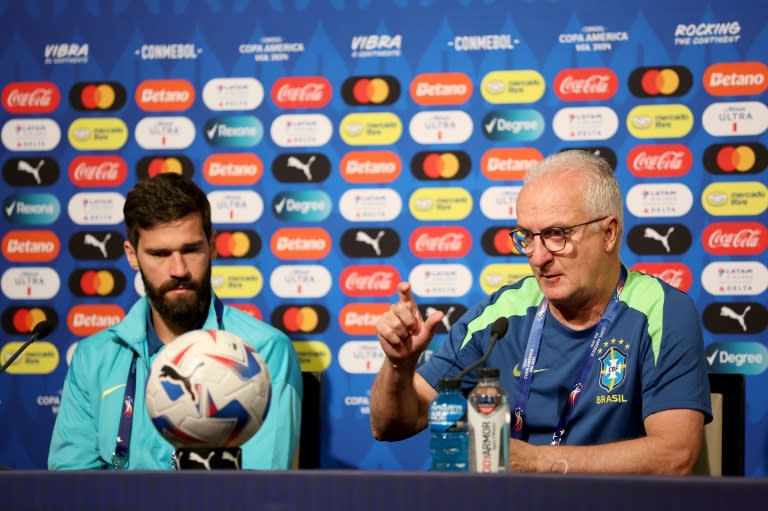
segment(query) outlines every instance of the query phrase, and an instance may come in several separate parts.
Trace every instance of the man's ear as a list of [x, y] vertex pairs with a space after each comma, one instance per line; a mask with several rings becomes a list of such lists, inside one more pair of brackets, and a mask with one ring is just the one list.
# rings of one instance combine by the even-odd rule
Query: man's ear
[[612, 215], [607, 219], [608, 221], [607, 225], [604, 231], [604, 241], [607, 252], [612, 252], [619, 244], [621, 234], [617, 217]]
[[129, 264], [133, 270], [139, 270], [139, 265], [137, 256], [134, 248], [129, 241], [125, 240], [123, 245], [124, 251]]
[[216, 246], [216, 242], [218, 234], [216, 231], [213, 231], [211, 237], [209, 241], [210, 259], [211, 261], [215, 260], [217, 253]]

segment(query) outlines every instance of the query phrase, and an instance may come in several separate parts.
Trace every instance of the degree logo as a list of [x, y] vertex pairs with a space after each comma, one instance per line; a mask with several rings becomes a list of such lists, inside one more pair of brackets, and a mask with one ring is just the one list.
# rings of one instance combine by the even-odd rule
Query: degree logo
[[703, 155], [703, 162], [707, 171], [713, 174], [755, 174], [763, 171], [768, 163], [768, 151], [763, 144], [756, 142], [744, 142], [737, 144], [714, 144], [706, 148]]
[[381, 76], [357, 76], [351, 77], [345, 80], [342, 86], [341, 93], [343, 100], [348, 104], [353, 106], [368, 105], [389, 105], [394, 103], [399, 99], [401, 92], [401, 88], [399, 82], [392, 76], [383, 75]]
[[398, 141], [402, 134], [402, 123], [398, 116], [389, 112], [379, 113], [355, 113], [345, 116], [340, 123], [339, 133], [343, 141], [350, 145], [391, 145]]
[[671, 262], [646, 262], [636, 264], [631, 267], [632, 270], [654, 276], [662, 280], [668, 284], [687, 293], [691, 286], [693, 277], [689, 267], [683, 263]]
[[187, 156], [181, 155], [158, 155], [156, 156], [149, 156], [143, 157], [137, 162], [136, 169], [137, 177], [141, 179], [152, 177], [162, 173], [176, 173], [188, 177], [192, 177], [194, 173], [194, 167], [191, 161]]
[[261, 291], [263, 287], [263, 278], [261, 272], [255, 266], [247, 265], [229, 266], [221, 265], [217, 265], [212, 267], [212, 286], [217, 295], [223, 298], [252, 298], [258, 295]]
[[436, 152], [419, 152], [415, 154], [411, 161], [411, 170], [413, 175], [420, 180], [460, 180], [465, 178], [469, 173], [471, 169], [471, 161], [469, 156], [463, 151], [458, 151]]
[[281, 192], [275, 195], [272, 202], [272, 211], [277, 219], [287, 221], [296, 221], [319, 222], [323, 221], [330, 215], [332, 208], [332, 202], [329, 195], [325, 192], [321, 190], [302, 190], [298, 191]]
[[125, 105], [126, 99], [126, 92], [124, 87], [118, 82], [78, 82], [69, 90], [69, 100], [71, 105], [75, 110], [82, 111], [113, 111], [121, 109]]
[[708, 363], [708, 370], [712, 373], [732, 373], [750, 375], [761, 375], [768, 367], [768, 349], [759, 342], [735, 341], [737, 342], [719, 342], [708, 345], [705, 355]]
[[390, 228], [382, 227], [380, 228], [354, 228], [346, 230], [342, 235], [340, 243], [343, 253], [347, 256], [353, 258], [373, 258], [392, 257], [400, 250], [400, 238], [397, 232]]
[[124, 253], [123, 245], [124, 241], [123, 235], [118, 231], [80, 231], [73, 234], [69, 239], [68, 247], [70, 252], [75, 259], [80, 260], [116, 260], [121, 258]]
[[48, 321], [53, 327], [54, 331], [58, 325], [58, 314], [52, 307], [46, 306], [23, 307], [15, 306], [4, 310], [2, 316], [2, 324], [5, 331], [11, 334], [27, 335], [31, 333], [34, 327], [41, 321]]
[[702, 78], [702, 83], [709, 94], [715, 96], [756, 96], [762, 94], [768, 86], [768, 68], [764, 63], [757, 61], [739, 62], [715, 63], [706, 69]]
[[417, 75], [410, 84], [410, 94], [412, 99], [416, 104], [425, 106], [448, 105], [460, 105], [466, 103], [472, 95], [473, 89], [473, 84], [470, 78], [464, 73], [452, 72], [454, 73], [425, 73]]
[[520, 180], [524, 179], [526, 173], [531, 166], [543, 159], [543, 156], [539, 150], [534, 148], [492, 148], [484, 153], [481, 160], [481, 169], [484, 176], [490, 180], [499, 181]]
[[274, 309], [271, 316], [271, 324], [277, 328], [284, 331], [289, 334], [308, 334], [324, 332], [328, 328], [330, 321], [330, 317], [326, 308], [319, 304], [308, 304], [300, 306], [290, 305], [281, 305]]
[[55, 222], [60, 215], [61, 209], [58, 199], [55, 195], [48, 193], [32, 193], [7, 196], [3, 203], [3, 213], [5, 218], [12, 223], [22, 225], [49, 225]]
[[414, 294], [424, 297], [432, 297], [436, 296], [447, 297], [455, 297], [464, 296], [470, 289], [472, 285], [472, 274], [468, 268], [461, 264], [419, 264], [412, 269], [407, 280], [412, 283], [412, 290]]
[[634, 226], [627, 235], [627, 243], [629, 247], [634, 253], [642, 255], [676, 255], [684, 253], [690, 248], [692, 240], [691, 234], [688, 228], [682, 224], [643, 224]]
[[222, 186], [246, 186], [255, 184], [261, 179], [263, 172], [263, 165], [261, 160], [257, 155], [250, 153], [217, 153], [209, 156], [205, 161], [203, 167], [203, 173], [205, 178], [210, 184]]
[[69, 278], [69, 289], [75, 296], [82, 297], [112, 297], [120, 295], [125, 290], [126, 280], [122, 272], [112, 269], [81, 269], [73, 272]]
[[276, 80], [272, 87], [272, 97], [274, 104], [281, 108], [321, 108], [327, 105], [332, 96], [332, 87], [329, 81], [325, 77], [319, 76], [311, 76], [307, 77], [286, 77]]
[[190, 108], [194, 102], [195, 98], [195, 90], [193, 85], [189, 81], [181, 79], [174, 79], [172, 80], [145, 80], [140, 83], [135, 92], [135, 100], [138, 107], [144, 111], [153, 112], [171, 112], [184, 111]]
[[343, 332], [349, 335], [376, 335], [375, 325], [378, 320], [390, 307], [390, 303], [347, 303], [339, 313], [339, 324]]
[[58, 88], [53, 82], [14, 82], [5, 86], [2, 92], [2, 103], [5, 110], [12, 114], [39, 114], [50, 113], [56, 110], [60, 103], [60, 93]]
[[58, 237], [53, 231], [45, 230], [26, 230], [24, 231], [18, 230], [6, 232], [2, 239], [2, 252], [4, 257], [11, 262], [49, 262], [53, 260], [58, 256], [60, 249], [60, 242]]
[[694, 121], [694, 115], [687, 106], [680, 104], [660, 104], [658, 105], [641, 105], [634, 108], [627, 114], [626, 125], [629, 132], [636, 138], [682, 138], [691, 131]]
[[543, 95], [545, 91], [545, 80], [539, 72], [534, 70], [500, 70], [490, 72], [483, 77], [481, 84], [481, 90], [483, 98], [490, 103], [497, 104], [524, 103], [532, 103], [538, 101]]
[[215, 246], [217, 259], [239, 259], [252, 258], [258, 255], [261, 250], [261, 240], [257, 233], [251, 230], [228, 231], [218, 231], [216, 235]]
[[325, 258], [329, 253], [332, 247], [332, 242], [330, 234], [324, 228], [283, 228], [277, 230], [272, 236], [270, 245], [272, 252], [277, 258], [285, 260], [319, 260]]
[[484, 136], [489, 139], [495, 141], [534, 141], [541, 137], [544, 131], [545, 123], [544, 119], [538, 111], [531, 109], [522, 109], [516, 110], [508, 109], [492, 111], [485, 115], [482, 122], [482, 131]]
[[117, 150], [123, 147], [127, 141], [128, 137], [128, 129], [125, 123], [122, 119], [114, 117], [106, 117], [102, 118], [92, 117], [75, 119], [70, 125], [68, 131], [68, 139], [70, 144], [76, 149], [81, 151], [94, 150]]
[[348, 182], [355, 184], [366, 183], [387, 183], [395, 181], [399, 176], [401, 172], [401, 161], [399, 155], [391, 151], [351, 151], [344, 155], [341, 162], [340, 167], [342, 177]]
[[70, 181], [78, 187], [116, 187], [122, 184], [127, 177], [128, 170], [126, 162], [122, 157], [115, 155], [106, 155], [102, 156], [80, 156], [76, 157], [71, 161], [68, 171]]
[[441, 226], [439, 227], [418, 227], [411, 234], [409, 242], [410, 249], [415, 256], [425, 259], [436, 258], [463, 258], [468, 254], [472, 246], [472, 235], [466, 228], [458, 226]]
[[513, 227], [493, 227], [486, 229], [483, 233], [481, 240], [481, 245], [485, 253], [492, 256], [518, 256], [523, 255], [515, 247], [509, 234]]
[[630, 75], [628, 85], [631, 93], [637, 97], [643, 98], [658, 97], [678, 97], [687, 93], [690, 89], [693, 83], [693, 78], [690, 70], [682, 66], [674, 66], [656, 67], [643, 67], [635, 69]]
[[479, 281], [481, 288], [485, 293], [490, 294], [505, 285], [514, 283], [526, 276], [533, 275], [529, 264], [521, 264], [495, 263], [484, 267], [479, 276]]
[[249, 115], [233, 115], [214, 118], [206, 122], [204, 128], [204, 138], [210, 145], [215, 147], [234, 148], [253, 147], [257, 145], [263, 137], [264, 131], [262, 123], [257, 117]]
[[411, 213], [417, 220], [428, 221], [442, 221], [463, 220], [472, 212], [473, 200], [471, 194], [464, 188], [454, 187], [444, 188], [419, 188], [409, 197], [409, 209]]
[[60, 174], [59, 164], [53, 158], [41, 157], [28, 158], [11, 158], [6, 161], [3, 166], [3, 175], [5, 182], [12, 186], [48, 186], [53, 184], [58, 181]]
[[320, 153], [293, 153], [278, 155], [272, 163], [272, 173], [278, 181], [285, 183], [296, 183], [323, 182], [329, 177], [331, 170], [331, 164], [328, 158], [324, 155]]
[[110, 327], [124, 319], [125, 313], [119, 305], [113, 304], [78, 304], [71, 308], [67, 315], [67, 325], [71, 333], [76, 336], [83, 337], [88, 336]]

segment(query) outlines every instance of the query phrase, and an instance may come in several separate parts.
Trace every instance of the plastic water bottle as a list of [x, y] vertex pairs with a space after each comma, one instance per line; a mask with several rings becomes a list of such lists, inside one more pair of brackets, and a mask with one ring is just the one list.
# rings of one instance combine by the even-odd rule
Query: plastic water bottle
[[495, 368], [481, 368], [478, 372], [478, 383], [468, 396], [468, 424], [470, 448], [470, 472], [507, 472], [509, 463], [510, 413], [508, 394], [500, 385], [499, 378], [499, 370]]
[[460, 390], [460, 380], [452, 379], [441, 379], [438, 383], [438, 394], [430, 404], [429, 415], [429, 423], [431, 434], [430, 447], [432, 459], [431, 470], [436, 471], [457, 471], [464, 472], [468, 471], [468, 436], [466, 419], [467, 407], [467, 401]]

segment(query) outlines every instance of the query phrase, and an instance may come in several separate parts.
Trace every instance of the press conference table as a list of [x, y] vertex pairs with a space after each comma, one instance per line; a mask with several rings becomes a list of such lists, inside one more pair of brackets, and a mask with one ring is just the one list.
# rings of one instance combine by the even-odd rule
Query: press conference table
[[159, 510], [164, 511], [177, 510], [328, 510], [401, 511], [413, 509], [436, 511], [535, 510], [638, 511], [728, 509], [742, 511], [768, 509], [768, 479], [724, 477], [680, 477], [535, 474], [449, 474], [425, 472], [407, 472], [312, 470], [280, 472], [232, 471], [126, 472], [57, 472], [12, 470], [0, 472], [0, 510]]

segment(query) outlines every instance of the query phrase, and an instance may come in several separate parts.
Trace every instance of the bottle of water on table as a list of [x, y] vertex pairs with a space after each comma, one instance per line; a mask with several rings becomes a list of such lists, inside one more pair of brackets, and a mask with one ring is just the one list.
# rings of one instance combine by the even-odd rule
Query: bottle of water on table
[[460, 380], [454, 379], [441, 379], [438, 383], [438, 394], [430, 404], [429, 415], [429, 425], [431, 434], [430, 445], [432, 460], [431, 471], [455, 471], [464, 472], [468, 471], [468, 453], [469, 447], [466, 417], [467, 411], [467, 401], [460, 390]]
[[501, 387], [499, 379], [499, 370], [495, 368], [481, 368], [478, 372], [478, 383], [468, 396], [468, 423], [470, 450], [470, 472], [507, 472], [509, 463], [510, 409], [507, 392]]

